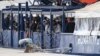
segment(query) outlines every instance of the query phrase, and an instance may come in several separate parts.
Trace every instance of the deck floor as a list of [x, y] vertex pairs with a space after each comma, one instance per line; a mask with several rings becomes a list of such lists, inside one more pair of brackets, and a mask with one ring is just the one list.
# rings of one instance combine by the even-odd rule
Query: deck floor
[[61, 54], [48, 53], [43, 53], [39, 52], [33, 53], [24, 53], [24, 50], [22, 49], [16, 49], [4, 48], [0, 48], [0, 56], [75, 56], [73, 55]]

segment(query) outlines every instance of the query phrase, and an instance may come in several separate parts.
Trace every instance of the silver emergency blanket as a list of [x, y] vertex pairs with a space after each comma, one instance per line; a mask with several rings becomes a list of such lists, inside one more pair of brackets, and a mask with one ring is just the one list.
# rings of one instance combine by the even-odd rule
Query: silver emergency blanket
[[100, 48], [97, 46], [100, 46], [100, 37], [99, 39], [100, 35], [99, 37], [100, 31], [99, 33], [100, 29], [100, 18], [95, 18], [97, 17], [93, 18], [76, 18], [75, 21], [75, 29], [74, 33], [76, 41], [74, 42], [76, 42], [75, 45], [76, 51], [74, 52], [81, 53], [100, 53], [99, 50], [100, 52]]

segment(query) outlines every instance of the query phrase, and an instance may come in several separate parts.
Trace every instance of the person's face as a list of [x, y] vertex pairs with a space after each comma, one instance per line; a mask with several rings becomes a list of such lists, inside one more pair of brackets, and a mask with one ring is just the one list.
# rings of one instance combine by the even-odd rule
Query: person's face
[[67, 18], [67, 22], [70, 22], [70, 18]]

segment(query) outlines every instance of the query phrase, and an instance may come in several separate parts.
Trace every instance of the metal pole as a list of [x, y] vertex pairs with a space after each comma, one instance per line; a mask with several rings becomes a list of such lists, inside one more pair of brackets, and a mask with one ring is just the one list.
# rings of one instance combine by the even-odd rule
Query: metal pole
[[27, 10], [28, 12], [28, 2], [26, 2], [26, 7], [25, 9], [26, 19], [30, 20], [28, 18]]
[[24, 20], [22, 11], [22, 7], [21, 9], [20, 18], [20, 23], [21, 27], [20, 25], [21, 33], [21, 39], [25, 38], [24, 37]]
[[11, 10], [11, 47], [13, 47], [13, 18], [12, 7]]
[[[21, 7], [21, 3], [19, 3], [18, 10], [18, 40], [20, 40], [20, 17], [21, 13], [20, 15]], [[19, 45], [19, 47], [20, 47], [20, 46]]]
[[[26, 20], [29, 20], [27, 12], [28, 10], [28, 2], [26, 2], [25, 12], [26, 16]], [[30, 29], [28, 29], [29, 36], [30, 38]]]
[[[33, 34], [33, 32], [30, 27], [30, 36], [32, 39], [32, 40], [34, 44], [33, 38], [34, 40]], [[30, 24], [32, 24], [32, 15], [30, 10]], [[31, 28], [31, 25], [30, 26]]]
[[[4, 21], [4, 13], [2, 11], [2, 28], [4, 32], [4, 26], [5, 28]], [[2, 45], [4, 46], [3, 40], [4, 38], [2, 36]]]
[[50, 47], [53, 48], [53, 44], [52, 46], [53, 42], [52, 32], [53, 28], [52, 26], [53, 26], [52, 22], [53, 24], [53, 19], [52, 10], [50, 8]]
[[23, 14], [21, 13], [20, 19], [20, 23], [21, 27], [20, 25], [21, 33], [21, 39], [25, 38], [24, 37], [24, 31], [23, 27], [24, 29], [23, 24], [24, 26], [23, 22], [24, 24]]
[[28, 11], [29, 10], [28, 3], [27, 1], [26, 4], [26, 9], [24, 10]]
[[62, 32], [65, 32], [65, 16], [64, 9], [64, 5], [62, 11], [63, 11], [62, 20]]
[[43, 34], [44, 36], [43, 31], [43, 26], [44, 28], [43, 23], [44, 15], [42, 14], [42, 10], [41, 12], [41, 46], [43, 50], [44, 48], [44, 38]]
[[[20, 39], [23, 39], [24, 37], [24, 28], [23, 30], [24, 26], [23, 28], [24, 23], [23, 14], [22, 15], [22, 11], [21, 9], [20, 20]], [[24, 47], [24, 45], [21, 45], [21, 47]]]
[[4, 31], [4, 25], [5, 27], [4, 22], [4, 13], [2, 11], [2, 28]]

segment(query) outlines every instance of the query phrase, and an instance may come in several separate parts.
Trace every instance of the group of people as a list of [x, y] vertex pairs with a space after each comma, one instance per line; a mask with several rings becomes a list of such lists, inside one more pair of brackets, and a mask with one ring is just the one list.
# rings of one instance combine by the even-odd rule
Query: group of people
[[100, 0], [41, 0], [41, 2], [42, 2], [46, 5], [48, 5], [54, 3], [56, 4], [54, 5], [63, 6], [61, 5], [66, 5], [68, 3], [70, 5], [74, 6], [81, 5], [85, 5], [94, 3]]
[[[51, 26], [50, 28], [50, 21], [51, 23], [50, 18], [46, 17], [48, 16], [42, 15], [44, 16], [43, 19], [42, 23], [41, 21], [41, 16], [40, 15], [32, 16], [31, 21], [29, 17], [25, 17], [24, 15], [23, 19], [25, 20], [21, 20], [20, 24], [18, 21], [15, 20], [18, 20], [18, 17], [13, 17], [13, 20], [11, 20], [11, 15], [9, 14], [4, 18], [3, 23], [3, 30], [11, 30], [11, 29], [14, 31], [18, 31], [18, 30], [26, 32], [25, 33], [25, 38], [24, 36], [25, 39], [30, 38], [30, 32], [42, 32], [40, 31], [43, 30], [44, 34], [45, 32], [46, 34], [51, 32], [50, 30]], [[56, 16], [56, 17], [52, 19], [52, 32], [54, 33], [60, 33], [62, 28], [62, 16]], [[64, 19], [65, 23], [64, 28], [65, 26], [65, 31], [63, 32], [68, 33], [73, 33], [74, 32], [75, 24], [74, 20], [76, 20], [72, 17], [67, 17]], [[54, 37], [54, 40], [53, 45], [56, 45], [52, 47], [56, 48], [58, 45], [60, 44], [58, 43], [59, 44], [55, 43], [59, 41], [59, 38], [58, 37]], [[49, 37], [45, 36], [47, 37], [46, 41], [45, 41], [46, 43], [47, 39], [50, 40]], [[41, 30], [41, 25], [42, 27], [42, 28]], [[21, 28], [21, 29], [18, 28], [22, 27]], [[33, 48], [32, 46], [31, 50]], [[26, 46], [29, 47], [31, 46]], [[12, 24], [12, 28], [11, 27]], [[36, 48], [38, 48], [37, 46]], [[49, 44], [49, 41], [48, 42]]]
[[[41, 32], [41, 30], [43, 30], [44, 32], [50, 33], [50, 19], [48, 17], [44, 16], [44, 18], [43, 21], [41, 22], [41, 17], [39, 15], [37, 15], [35, 17], [32, 17], [31, 21], [30, 18], [26, 18], [26, 17], [24, 17], [24, 20], [22, 20], [22, 22], [20, 22], [20, 23], [18, 21], [16, 22], [16, 20], [15, 19], [12, 20], [12, 27], [14, 27], [12, 29], [18, 31], [18, 28], [22, 27], [22, 29], [19, 29], [23, 31], [28, 31], [29, 30], [33, 32]], [[65, 27], [65, 31], [64, 31], [65, 33], [73, 33], [75, 26], [74, 18], [73, 17], [66, 17], [65, 20], [64, 19], [65, 22], [64, 25], [66, 25], [64, 26]], [[63, 26], [62, 26], [62, 16], [57, 16], [57, 17], [53, 18], [53, 20], [52, 20], [52, 32], [61, 32], [61, 30]], [[3, 22], [3, 28], [5, 31], [7, 29], [9, 30], [11, 29], [11, 19], [10, 19], [10, 15], [7, 15], [7, 17], [4, 19], [4, 22]], [[42, 26], [42, 29], [41, 29], [41, 26]], [[43, 24], [41, 25], [41, 24]], [[19, 24], [18, 24], [19, 23]]]
[[45, 5], [52, 5], [53, 3], [58, 6], [66, 5], [68, 3], [70, 5], [78, 5], [82, 3], [78, 0], [40, 0], [41, 3]]

